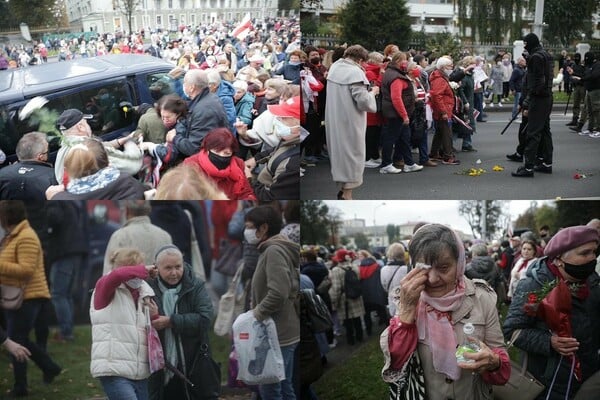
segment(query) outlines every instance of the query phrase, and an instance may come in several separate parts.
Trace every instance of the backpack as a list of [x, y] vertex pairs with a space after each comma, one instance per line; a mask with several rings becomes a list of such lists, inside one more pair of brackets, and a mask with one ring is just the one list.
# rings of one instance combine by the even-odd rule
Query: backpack
[[357, 275], [351, 267], [344, 267], [344, 291], [347, 299], [357, 299], [361, 297], [362, 293], [360, 281]]
[[301, 289], [300, 294], [301, 310], [306, 313], [307, 323], [313, 333], [325, 332], [333, 328], [333, 324], [330, 312], [322, 298], [312, 289]]

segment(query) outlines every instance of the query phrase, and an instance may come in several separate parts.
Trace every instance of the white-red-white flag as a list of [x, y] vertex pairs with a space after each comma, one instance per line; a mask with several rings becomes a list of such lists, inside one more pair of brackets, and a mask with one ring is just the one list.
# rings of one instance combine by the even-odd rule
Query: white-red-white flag
[[252, 23], [250, 19], [250, 13], [247, 13], [240, 23], [236, 27], [233, 31], [232, 30], [231, 36], [235, 37], [241, 40], [247, 36], [249, 32], [253, 27]]

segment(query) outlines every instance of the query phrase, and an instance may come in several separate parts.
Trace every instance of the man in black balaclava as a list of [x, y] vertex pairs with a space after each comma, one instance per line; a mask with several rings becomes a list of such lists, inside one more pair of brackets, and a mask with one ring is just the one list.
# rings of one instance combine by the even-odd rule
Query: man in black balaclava
[[571, 122], [567, 123], [566, 126], [577, 127], [573, 129], [580, 132], [584, 123], [579, 124], [579, 119], [581, 103], [584, 100], [586, 91], [581, 79], [584, 75], [585, 69], [583, 65], [581, 65], [581, 53], [575, 53], [573, 57], [573, 66], [567, 67], [567, 71], [571, 77], [572, 86], [573, 108], [572, 107], [573, 114]]
[[587, 52], [584, 56], [584, 64], [585, 72], [583, 77], [581, 80], [587, 92], [586, 99], [586, 105], [589, 117], [588, 131], [589, 137], [600, 138], [600, 63], [595, 54], [591, 52]]
[[525, 49], [529, 55], [526, 74], [527, 96], [523, 103], [523, 107], [529, 110], [529, 117], [526, 136], [526, 143], [524, 153], [524, 164], [511, 174], [516, 177], [534, 177], [534, 171], [551, 174], [552, 168], [553, 147], [549, 120], [553, 102], [552, 92], [553, 66], [553, 60], [549, 53], [542, 48], [538, 37], [533, 33], [529, 33], [523, 39]]

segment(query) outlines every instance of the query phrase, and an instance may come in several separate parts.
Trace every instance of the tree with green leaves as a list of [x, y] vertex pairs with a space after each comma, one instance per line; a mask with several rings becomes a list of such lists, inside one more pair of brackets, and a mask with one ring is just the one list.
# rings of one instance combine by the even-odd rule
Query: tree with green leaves
[[329, 225], [328, 216], [329, 208], [323, 201], [317, 200], [306, 200], [301, 202], [300, 209], [301, 231], [301, 240], [302, 244], [308, 244], [312, 245], [317, 244], [325, 244], [329, 236]]
[[17, 26], [21, 23], [25, 23], [32, 27], [51, 25], [55, 25], [55, 18], [52, 12], [54, 6], [55, 0], [30, 0], [26, 1], [20, 0], [11, 0], [7, 2], [10, 12], [14, 19], [10, 22], [12, 26]]
[[393, 243], [395, 240], [397, 236], [396, 234], [397, 230], [397, 227], [393, 224], [388, 224], [386, 227], [386, 232], [388, 237], [388, 241], [389, 243]]
[[544, 27], [543, 39], [553, 43], [560, 42], [564, 47], [568, 46], [574, 41], [580, 39], [580, 35], [583, 33], [591, 37], [592, 31], [592, 15], [596, 12], [600, 11], [600, 3], [596, 0], [545, 0], [544, 13], [544, 23], [548, 25]]
[[480, 237], [486, 241], [495, 236], [501, 236], [501, 234], [508, 225], [509, 221], [505, 213], [505, 202], [500, 200], [485, 200], [481, 201], [475, 200], [461, 200], [459, 204], [459, 215], [463, 216], [468, 222], [475, 237]]
[[118, 10], [124, 15], [128, 25], [129, 33], [133, 33], [132, 26], [132, 20], [133, 15], [136, 11], [142, 4], [142, 0], [116, 0], [116, 5]]
[[405, 0], [349, 0], [347, 4], [338, 12], [338, 21], [341, 26], [342, 40], [350, 44], [359, 44], [371, 51], [381, 51], [388, 44], [392, 43], [397, 45], [400, 49], [407, 48], [410, 39], [411, 25], [408, 9]]
[[592, 219], [600, 217], [600, 201], [572, 201], [562, 200], [556, 202], [557, 218], [559, 227], [564, 227], [578, 225], [584, 225]]
[[369, 243], [369, 241], [365, 234], [361, 232], [354, 234], [354, 239], [356, 246], [358, 250], [367, 250], [370, 248]]

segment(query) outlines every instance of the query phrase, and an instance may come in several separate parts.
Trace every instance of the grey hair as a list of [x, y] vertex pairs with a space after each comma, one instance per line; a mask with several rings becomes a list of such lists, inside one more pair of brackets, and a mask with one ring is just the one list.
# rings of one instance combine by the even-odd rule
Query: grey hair
[[151, 206], [148, 201], [138, 200], [127, 200], [125, 204], [126, 204], [126, 209], [129, 215], [134, 216], [143, 216], [150, 215], [151, 211]]
[[46, 149], [47, 137], [45, 133], [39, 132], [31, 132], [26, 134], [21, 138], [17, 144], [16, 149], [16, 154], [19, 160], [19, 161], [30, 160], [35, 159], [38, 154], [42, 153]]
[[418, 260], [430, 265], [435, 264], [445, 250], [450, 250], [451, 254], [455, 259], [459, 259], [459, 249], [454, 232], [450, 228], [440, 224], [427, 224], [418, 229], [414, 234], [409, 246], [409, 254], [413, 264]]
[[167, 256], [169, 256], [174, 255], [180, 257], [183, 261], [183, 255], [182, 253], [177, 246], [173, 245], [167, 245], [165, 246], [164, 246], [158, 250], [155, 256], [155, 265], [157, 265]]
[[380, 53], [375, 51], [369, 53], [368, 56], [367, 62], [372, 63], [382, 63], [384, 60], [384, 56]]
[[220, 74], [217, 70], [212, 69], [207, 71], [207, 77], [208, 83], [209, 85], [213, 84], [217, 86], [219, 86], [222, 80]]
[[206, 71], [197, 69], [187, 71], [183, 80], [188, 83], [193, 85], [199, 89], [204, 89], [208, 87], [208, 79]]
[[485, 244], [481, 243], [477, 243], [470, 248], [472, 256], [487, 256], [488, 254], [487, 246]]

